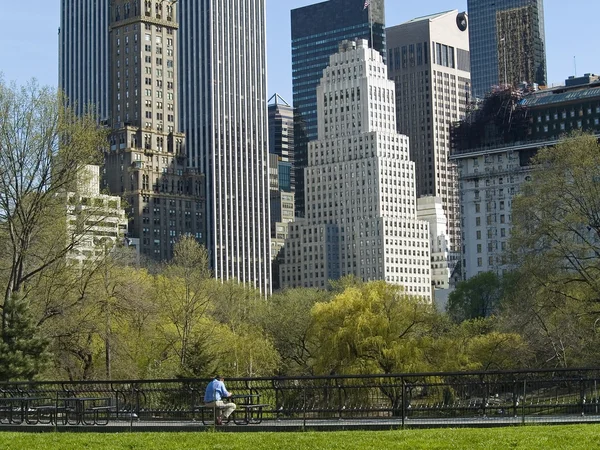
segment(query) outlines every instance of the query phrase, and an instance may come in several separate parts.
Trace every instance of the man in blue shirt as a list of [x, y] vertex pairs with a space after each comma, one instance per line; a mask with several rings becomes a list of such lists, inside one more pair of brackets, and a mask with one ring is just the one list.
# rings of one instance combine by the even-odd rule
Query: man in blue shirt
[[218, 425], [223, 425], [223, 416], [226, 420], [231, 415], [236, 408], [236, 405], [232, 402], [224, 403], [223, 399], [230, 398], [232, 394], [228, 392], [225, 386], [223, 377], [217, 375], [208, 385], [205, 392], [204, 401], [206, 406], [215, 407], [216, 413], [215, 423]]

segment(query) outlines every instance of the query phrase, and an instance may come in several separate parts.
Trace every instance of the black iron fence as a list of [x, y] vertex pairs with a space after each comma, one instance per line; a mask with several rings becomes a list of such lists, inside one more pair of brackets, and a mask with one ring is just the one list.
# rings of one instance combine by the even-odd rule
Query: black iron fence
[[[457, 426], [489, 426], [533, 423], [590, 422], [600, 421], [600, 402], [598, 392], [600, 369], [569, 369], [500, 372], [438, 373], [350, 376], [250, 378], [226, 380], [228, 390], [240, 396], [236, 401], [238, 407], [232, 418], [232, 424], [249, 425], [257, 429], [280, 428], [300, 429], [369, 427], [382, 428]], [[204, 391], [210, 379], [182, 379], [178, 380], [150, 380], [0, 383], [0, 428], [11, 429], [17, 427], [58, 429], [70, 427], [105, 426], [121, 430], [168, 428], [189, 430], [214, 426], [214, 412], [203, 405]]]

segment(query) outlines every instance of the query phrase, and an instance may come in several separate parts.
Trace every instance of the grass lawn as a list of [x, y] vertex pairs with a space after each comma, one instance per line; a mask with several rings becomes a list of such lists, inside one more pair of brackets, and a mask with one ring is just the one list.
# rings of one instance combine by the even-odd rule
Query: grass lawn
[[296, 433], [281, 432], [277, 433], [225, 433], [215, 432], [176, 433], [29, 433], [0, 432], [0, 449], [13, 450], [69, 450], [73, 449], [150, 450], [244, 449], [256, 450], [265, 449], [297, 450], [337, 449], [516, 449], [600, 449], [600, 425], [570, 425], [566, 426], [537, 426], [494, 428], [384, 431], [318, 432]]

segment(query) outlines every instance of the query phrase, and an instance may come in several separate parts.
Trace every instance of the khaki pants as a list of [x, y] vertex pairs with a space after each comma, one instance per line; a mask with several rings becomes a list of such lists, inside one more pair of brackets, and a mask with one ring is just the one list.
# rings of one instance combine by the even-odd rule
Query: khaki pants
[[227, 418], [231, 415], [236, 408], [236, 405], [232, 402], [226, 403], [221, 400], [210, 402], [206, 403], [205, 406], [212, 407], [216, 407], [216, 411], [217, 417], [223, 416]]

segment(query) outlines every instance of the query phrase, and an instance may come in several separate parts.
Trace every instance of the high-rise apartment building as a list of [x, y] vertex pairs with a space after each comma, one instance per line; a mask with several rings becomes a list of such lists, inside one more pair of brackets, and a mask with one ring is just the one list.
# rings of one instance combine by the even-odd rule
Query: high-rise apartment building
[[[181, 232], [187, 232], [185, 214], [192, 215], [192, 233], [208, 247], [215, 276], [222, 279], [234, 278], [254, 285], [265, 293], [270, 291], [269, 211], [264, 0], [250, 2], [174, 0], [61, 0], [60, 85], [76, 105], [95, 104], [101, 118], [120, 131], [112, 134], [110, 148], [119, 150], [142, 148], [147, 152], [124, 152], [115, 160], [109, 160], [106, 171], [111, 190], [123, 195], [135, 190], [137, 179], [131, 179], [128, 167], [143, 167], [153, 171], [139, 182], [144, 191], [182, 195], [154, 207], [154, 197], [144, 194], [141, 201], [150, 200], [149, 211], [166, 207], [168, 215], [155, 222], [155, 217], [130, 224], [130, 233], [140, 233], [143, 248], [144, 231], [155, 255], [159, 259], [169, 258], [169, 242], [181, 231], [171, 229], [169, 224], [180, 222], [172, 206], [182, 205], [184, 216]], [[145, 214], [144, 206], [132, 205], [132, 214]], [[168, 247], [162, 247], [166, 232]], [[183, 200], [189, 194], [194, 200]]]
[[109, 29], [109, 0], [61, 0], [59, 39], [59, 87], [67, 96], [69, 101], [79, 115], [85, 112], [91, 105], [101, 121], [109, 117], [109, 81], [108, 77], [109, 45], [108, 37]]
[[178, 87], [178, 25], [176, 19], [176, 4], [167, 2], [112, 0], [110, 12], [110, 116], [109, 123], [112, 129], [109, 145], [105, 152], [104, 183], [112, 193], [121, 195], [128, 202], [130, 217], [129, 230], [131, 237], [140, 239], [140, 253], [158, 260], [170, 259], [178, 236], [190, 234], [200, 241], [204, 241], [204, 178], [197, 170], [186, 166], [185, 135], [179, 132], [178, 115], [179, 92]]
[[555, 145], [567, 134], [577, 130], [594, 133], [600, 137], [600, 79], [595, 75], [587, 74], [583, 77], [567, 79], [565, 86], [542, 90], [504, 88], [490, 94], [481, 108], [472, 112], [467, 119], [453, 130], [453, 157], [459, 168], [460, 192], [464, 238], [462, 254], [462, 270], [464, 278], [468, 279], [482, 272], [493, 271], [500, 275], [511, 269], [506, 255], [512, 230], [512, 199], [519, 193], [521, 186], [531, 175], [530, 161], [540, 148]]
[[458, 259], [461, 241], [457, 173], [456, 165], [450, 159], [450, 129], [452, 124], [465, 116], [469, 100], [470, 84], [468, 23], [467, 15], [454, 10], [414, 19], [399, 25], [387, 28], [386, 37], [388, 48], [387, 62], [390, 79], [394, 80], [396, 88], [396, 110], [398, 132], [409, 136], [411, 160], [415, 162], [416, 172], [417, 196], [439, 197], [447, 223], [446, 229], [449, 242], [441, 247], [444, 253], [449, 250], [447, 264], [452, 272]]
[[467, 0], [470, 32], [472, 94], [482, 99], [494, 86], [508, 84], [515, 87], [523, 82], [547, 85], [547, 79], [543, 0], [496, 0], [492, 2], [485, 0]]
[[182, 130], [186, 133], [188, 164], [206, 176], [206, 241], [215, 275], [221, 279], [237, 279], [242, 282], [253, 284], [264, 293], [270, 292], [271, 269], [270, 261], [267, 103], [266, 81], [265, 0], [240, 1], [236, 0], [180, 0], [178, 4], [181, 29], [180, 74], [180, 89], [183, 94], [180, 109]]
[[366, 39], [353, 41], [342, 41], [338, 52], [330, 57], [330, 62], [317, 89], [318, 139], [309, 143], [308, 166], [305, 170], [306, 202], [306, 218], [298, 218], [291, 225], [285, 247], [285, 261], [280, 270], [282, 287], [326, 287], [329, 280], [352, 274], [363, 280], [382, 280], [404, 286], [407, 294], [431, 298], [431, 284], [428, 222], [417, 220], [414, 164], [409, 157], [409, 139], [396, 131], [394, 83], [387, 78], [387, 70], [381, 54], [369, 48]]
[[371, 47], [382, 53], [385, 59], [385, 18], [384, 0], [372, 0], [366, 9], [364, 0], [330, 0], [291, 10], [292, 64], [293, 104], [295, 110], [294, 121], [296, 188], [296, 214], [302, 218], [305, 213], [305, 194], [303, 173], [308, 161], [308, 142], [317, 138], [317, 104], [316, 89], [332, 54], [338, 52], [338, 45], [342, 40], [360, 38], [372, 40]]

